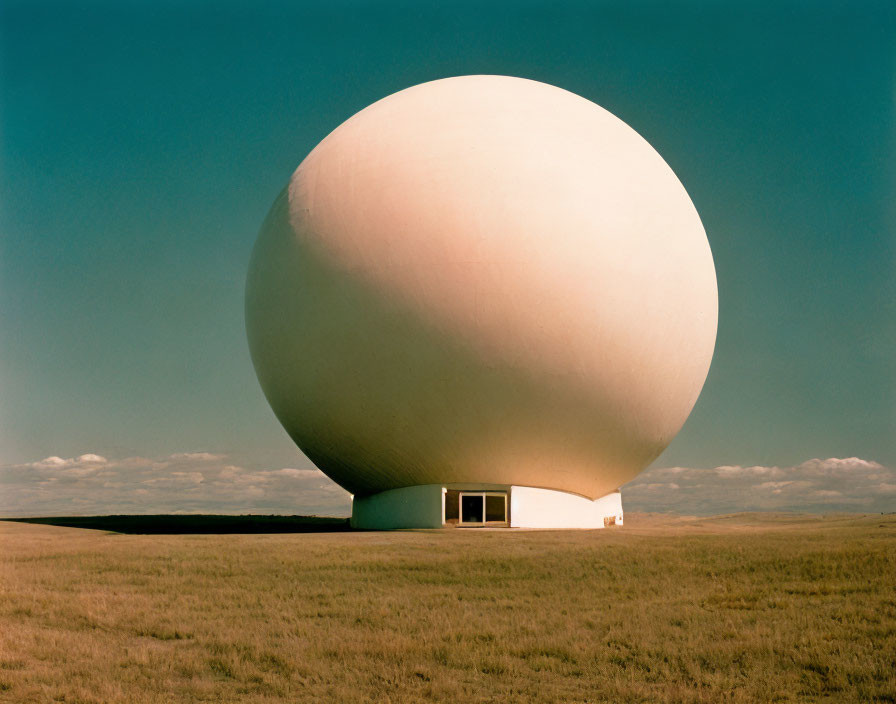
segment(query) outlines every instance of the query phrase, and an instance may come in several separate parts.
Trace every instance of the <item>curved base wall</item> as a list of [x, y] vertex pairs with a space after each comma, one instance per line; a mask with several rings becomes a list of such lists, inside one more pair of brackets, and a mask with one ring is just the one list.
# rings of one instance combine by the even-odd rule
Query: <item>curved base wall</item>
[[358, 529], [383, 530], [414, 528], [441, 528], [443, 524], [442, 516], [443, 486], [433, 484], [413, 486], [386, 491], [363, 497], [353, 496], [352, 507], [351, 526]]
[[430, 484], [395, 489], [361, 497], [353, 497], [351, 525], [355, 529], [380, 530], [456, 527], [463, 528], [489, 527], [543, 529], [595, 529], [624, 523], [620, 492], [616, 491], [594, 500], [561, 491], [529, 487], [485, 484]]
[[513, 486], [510, 495], [510, 526], [516, 528], [565, 529], [593, 529], [623, 524], [623, 512], [620, 492], [616, 491], [592, 501], [582, 496], [553, 490]]

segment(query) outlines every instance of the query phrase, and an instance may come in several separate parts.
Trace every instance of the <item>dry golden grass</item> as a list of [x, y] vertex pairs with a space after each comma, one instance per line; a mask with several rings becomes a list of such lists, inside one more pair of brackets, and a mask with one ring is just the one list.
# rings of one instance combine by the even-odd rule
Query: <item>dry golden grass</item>
[[663, 519], [628, 515], [625, 528], [591, 532], [464, 531], [274, 535], [145, 536], [0, 522], [0, 702], [277, 702], [281, 701], [474, 702], [896, 702], [896, 516], [817, 518], [750, 516], [710, 519]]

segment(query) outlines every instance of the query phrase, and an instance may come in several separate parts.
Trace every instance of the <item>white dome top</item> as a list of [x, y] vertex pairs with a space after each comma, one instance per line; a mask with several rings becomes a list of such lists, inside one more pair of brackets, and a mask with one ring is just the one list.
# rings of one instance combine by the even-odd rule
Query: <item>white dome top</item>
[[697, 212], [672, 170], [645, 140], [612, 114], [579, 96], [543, 83], [501, 76], [467, 76], [430, 82], [393, 94], [356, 114], [327, 136], [299, 166], [264, 223], [252, 256], [246, 290], [247, 332], [260, 383], [276, 415], [303, 451], [335, 481], [356, 495], [416, 484], [455, 482], [515, 484], [564, 490], [594, 498], [608, 493], [634, 477], [666, 447], [685, 421], [702, 387], [711, 360], [717, 326], [717, 290], [711, 252]]

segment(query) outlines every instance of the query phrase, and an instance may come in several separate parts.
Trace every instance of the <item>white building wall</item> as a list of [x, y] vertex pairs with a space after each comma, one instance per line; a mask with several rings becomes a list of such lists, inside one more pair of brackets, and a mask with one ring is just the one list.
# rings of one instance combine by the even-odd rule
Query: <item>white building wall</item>
[[[504, 487], [493, 485], [448, 485], [454, 488], [464, 488], [471, 491], [486, 490], [509, 490], [510, 528], [562, 529], [592, 529], [605, 527], [605, 519], [610, 519], [617, 525], [623, 525], [623, 515], [620, 492], [616, 491], [593, 501], [581, 496], [560, 491], [520, 486]], [[443, 498], [443, 484], [428, 484], [391, 490], [363, 497], [354, 497], [352, 510], [351, 527], [359, 529], [382, 530], [418, 528], [441, 528], [444, 523]]]
[[383, 530], [410, 528], [441, 528], [443, 524], [442, 498], [443, 488], [441, 484], [428, 484], [390, 490], [364, 497], [353, 497], [351, 527], [360, 529]]
[[572, 528], [605, 528], [605, 518], [611, 518], [616, 525], [623, 524], [623, 515], [620, 491], [616, 491], [592, 501], [582, 496], [559, 491], [519, 486], [512, 486], [510, 494], [510, 527], [517, 528], [567, 529]]

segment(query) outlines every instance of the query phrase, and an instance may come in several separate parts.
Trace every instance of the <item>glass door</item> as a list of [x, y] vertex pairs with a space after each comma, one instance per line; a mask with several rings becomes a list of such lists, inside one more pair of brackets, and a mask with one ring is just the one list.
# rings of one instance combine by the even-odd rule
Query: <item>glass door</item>
[[476, 525], [481, 526], [490, 524], [494, 525], [507, 523], [507, 494], [503, 492], [460, 492], [460, 509], [459, 524], [465, 526]]

